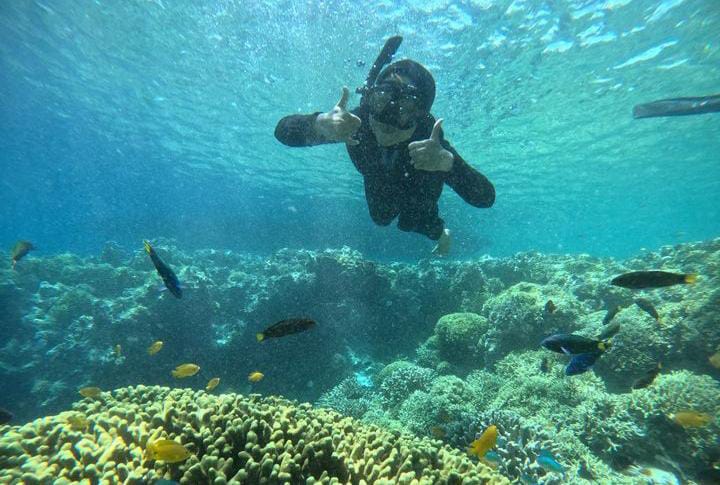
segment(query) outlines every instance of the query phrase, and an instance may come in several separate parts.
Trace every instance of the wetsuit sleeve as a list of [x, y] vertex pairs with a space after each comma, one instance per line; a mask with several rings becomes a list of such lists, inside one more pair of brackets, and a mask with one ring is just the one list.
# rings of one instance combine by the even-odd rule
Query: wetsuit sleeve
[[309, 146], [328, 143], [333, 143], [323, 138], [315, 132], [314, 125], [317, 117], [321, 112], [305, 115], [300, 114], [286, 116], [279, 121], [274, 132], [276, 139], [287, 146], [298, 147]]
[[447, 141], [443, 138], [440, 143], [453, 154], [454, 159], [452, 168], [446, 177], [445, 182], [466, 202], [476, 207], [488, 208], [493, 205], [495, 198], [495, 190], [493, 184], [481, 173], [469, 165]]

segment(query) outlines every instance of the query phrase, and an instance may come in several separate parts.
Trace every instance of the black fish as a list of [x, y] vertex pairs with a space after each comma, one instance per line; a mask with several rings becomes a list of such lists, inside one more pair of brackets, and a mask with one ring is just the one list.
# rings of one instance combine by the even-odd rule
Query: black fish
[[546, 303], [544, 308], [547, 313], [549, 314], [553, 314], [555, 311], [557, 307], [556, 306], [552, 300], [548, 300]]
[[597, 336], [598, 340], [604, 340], [612, 338], [615, 335], [621, 330], [621, 323], [616, 321], [609, 325], [605, 327], [603, 331]]
[[35, 249], [34, 245], [28, 241], [21, 240], [16, 242], [11, 251], [11, 255], [12, 267], [14, 269], [18, 261], [28, 254], [31, 250]]
[[610, 282], [613, 285], [631, 289], [656, 288], [671, 286], [679, 284], [691, 284], [696, 282], [697, 274], [674, 273], [665, 271], [652, 270], [650, 271], [638, 271], [626, 273], [616, 277]]
[[579, 335], [571, 334], [556, 334], [544, 339], [540, 344], [545, 348], [552, 351], [565, 354], [580, 354], [598, 352], [603, 352], [611, 347], [610, 342], [591, 339]]
[[268, 327], [262, 332], [256, 334], [257, 341], [260, 342], [267, 338], [277, 338], [306, 331], [317, 325], [314, 320], [303, 318], [294, 318], [290, 319], [282, 320]]
[[144, 247], [146, 251], [167, 288], [175, 297], [180, 298], [182, 297], [182, 291], [179, 280], [171, 268], [163, 262], [152, 247], [149, 242], [144, 241]]
[[640, 298], [635, 300], [635, 304], [641, 309], [653, 317], [656, 321], [660, 321], [660, 317], [652, 302], [646, 299]]
[[566, 367], [565, 374], [568, 376], [578, 375], [583, 373], [590, 369], [602, 354], [602, 352], [588, 352], [574, 355]]
[[623, 308], [619, 305], [616, 305], [609, 309], [608, 309], [606, 314], [602, 321], [603, 325], [607, 325], [620, 311]]
[[658, 362], [657, 366], [645, 373], [645, 375], [634, 381], [632, 385], [632, 389], [640, 389], [648, 387], [654, 380], [657, 376], [661, 370], [662, 364]]
[[3, 425], [9, 423], [14, 417], [14, 415], [9, 411], [3, 408], [0, 408], [0, 425]]
[[720, 112], [720, 95], [711, 95], [709, 96], [674, 98], [658, 100], [648, 103], [636, 105], [633, 109], [633, 117], [636, 119], [654, 117], [681, 116], [703, 114], [715, 112]]

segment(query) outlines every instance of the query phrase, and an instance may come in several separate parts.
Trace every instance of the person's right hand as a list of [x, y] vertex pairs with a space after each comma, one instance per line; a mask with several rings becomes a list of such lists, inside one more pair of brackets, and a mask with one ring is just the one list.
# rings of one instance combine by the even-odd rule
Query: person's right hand
[[322, 113], [318, 115], [315, 123], [316, 132], [326, 139], [332, 141], [344, 142], [350, 145], [356, 145], [360, 142], [352, 137], [359, 128], [361, 124], [361, 119], [357, 116], [347, 111], [346, 107], [349, 96], [349, 91], [347, 87], [343, 87], [341, 98], [332, 110], [326, 113]]

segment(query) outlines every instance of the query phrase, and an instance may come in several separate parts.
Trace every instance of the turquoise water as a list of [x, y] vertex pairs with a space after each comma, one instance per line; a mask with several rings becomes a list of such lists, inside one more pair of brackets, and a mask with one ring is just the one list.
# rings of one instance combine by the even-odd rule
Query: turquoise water
[[0, 9], [0, 118], [4, 135], [0, 141], [2, 228], [0, 239], [8, 247], [18, 236], [41, 241], [47, 253], [69, 250], [94, 253], [109, 239], [133, 248], [141, 237], [159, 235], [175, 238], [187, 247], [212, 247], [261, 251], [283, 247], [318, 248], [347, 244], [375, 257], [416, 260], [432, 246], [420, 236], [373, 226], [367, 215], [360, 179], [341, 145], [290, 150], [273, 139], [273, 127], [284, 114], [329, 110], [339, 97], [340, 87], [360, 85], [384, 40], [393, 33], [405, 36], [397, 58], [411, 57], [430, 68], [439, 87], [433, 114], [444, 118], [446, 135], [460, 153], [496, 185], [498, 201], [491, 210], [470, 209], [449, 188], [441, 200], [441, 212], [455, 235], [457, 258], [531, 250], [628, 256], [641, 248], [717, 236], [720, 225], [717, 204], [720, 182], [720, 124], [717, 116], [632, 120], [632, 105], [660, 98], [713, 94], [718, 91], [720, 11], [710, 0], [557, 2], [483, 0], [472, 2], [324, 2], [5, 2]]

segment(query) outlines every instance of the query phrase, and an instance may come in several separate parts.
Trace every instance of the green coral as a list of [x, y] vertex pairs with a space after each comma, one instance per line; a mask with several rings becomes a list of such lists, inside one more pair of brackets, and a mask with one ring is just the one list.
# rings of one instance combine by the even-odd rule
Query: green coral
[[482, 354], [479, 350], [477, 344], [479, 340], [489, 329], [489, 323], [486, 317], [473, 313], [453, 313], [441, 317], [436, 324], [435, 329], [439, 353], [441, 359], [462, 368], [467, 367], [480, 367], [483, 363]]

